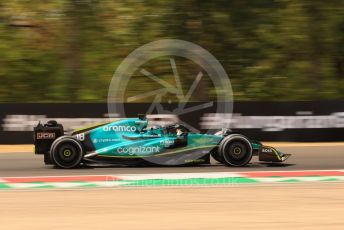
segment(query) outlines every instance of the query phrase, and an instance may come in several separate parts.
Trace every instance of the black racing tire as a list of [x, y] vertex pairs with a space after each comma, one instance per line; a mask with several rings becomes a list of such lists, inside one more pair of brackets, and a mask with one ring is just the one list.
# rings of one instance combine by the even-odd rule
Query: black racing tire
[[219, 148], [217, 148], [213, 149], [210, 153], [211, 157], [215, 160], [220, 163], [224, 163], [222, 162], [224, 161], [222, 156], [219, 152]]
[[70, 169], [78, 167], [81, 163], [83, 158], [83, 150], [82, 146], [78, 141], [71, 137], [63, 137], [56, 139], [52, 145], [50, 151], [50, 157], [55, 166], [60, 167], [58, 168]]
[[251, 160], [253, 155], [253, 150], [250, 141], [244, 136], [237, 134], [235, 135], [231, 135], [224, 138], [220, 144], [219, 148], [219, 152], [223, 159], [223, 163], [228, 166], [240, 167], [243, 166], [247, 165]]

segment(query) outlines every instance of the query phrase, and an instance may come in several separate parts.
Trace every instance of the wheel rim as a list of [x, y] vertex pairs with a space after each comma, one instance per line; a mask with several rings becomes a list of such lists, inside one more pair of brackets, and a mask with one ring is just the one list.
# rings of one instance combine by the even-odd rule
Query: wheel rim
[[80, 158], [81, 154], [79, 148], [72, 143], [67, 143], [69, 142], [65, 143], [64, 143], [57, 147], [55, 151], [56, 151], [54, 155], [54, 159], [57, 165], [64, 168], [71, 168], [76, 166], [80, 162]]
[[226, 162], [230, 165], [235, 166], [241, 166], [245, 165], [251, 160], [252, 154], [251, 150], [246, 142], [242, 141], [234, 141], [236, 142], [228, 143], [228, 145], [224, 146], [223, 153], [224, 158]]
[[67, 149], [63, 150], [63, 153], [64, 157], [68, 157], [67, 158], [71, 156], [72, 154], [71, 150], [70, 149]]
[[231, 157], [238, 160], [243, 159], [247, 154], [247, 149], [245, 145], [241, 143], [234, 143], [229, 146], [228, 154], [231, 156], [229, 157]]
[[233, 151], [234, 155], [239, 156], [242, 152], [242, 151], [241, 147], [238, 147], [238, 146], [234, 148]]

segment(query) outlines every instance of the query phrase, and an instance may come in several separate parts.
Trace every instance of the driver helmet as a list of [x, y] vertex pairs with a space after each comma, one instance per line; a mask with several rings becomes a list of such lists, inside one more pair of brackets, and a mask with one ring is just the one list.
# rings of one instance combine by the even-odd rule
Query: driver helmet
[[184, 134], [185, 133], [181, 130], [183, 129], [177, 128], [176, 130], [177, 136], [180, 136]]

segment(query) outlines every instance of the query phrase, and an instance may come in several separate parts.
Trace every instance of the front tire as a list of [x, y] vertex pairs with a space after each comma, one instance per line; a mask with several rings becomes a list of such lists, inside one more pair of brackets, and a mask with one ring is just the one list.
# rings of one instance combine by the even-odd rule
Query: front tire
[[221, 155], [223, 159], [223, 163], [228, 166], [231, 166], [238, 167], [247, 165], [251, 160], [253, 155], [253, 150], [250, 141], [245, 137], [241, 135], [232, 135], [225, 137], [220, 144], [219, 148], [219, 152]]
[[58, 139], [52, 144], [52, 146], [50, 152], [50, 157], [55, 165], [60, 168], [69, 169], [78, 167], [82, 161], [83, 157], [83, 149], [81, 145], [78, 141], [71, 137], [63, 137]]

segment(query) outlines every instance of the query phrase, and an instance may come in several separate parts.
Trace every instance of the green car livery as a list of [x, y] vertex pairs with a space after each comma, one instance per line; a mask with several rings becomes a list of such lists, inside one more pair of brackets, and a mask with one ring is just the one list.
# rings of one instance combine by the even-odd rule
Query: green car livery
[[210, 155], [217, 161], [228, 166], [246, 166], [251, 160], [252, 156], [258, 155], [260, 161], [267, 162], [283, 162], [291, 155], [282, 153], [274, 148], [263, 145], [259, 142], [251, 140], [241, 134], [235, 133], [228, 129], [224, 129], [214, 134], [204, 134], [191, 132], [182, 124], [149, 127], [147, 118], [141, 115], [137, 118], [132, 118], [122, 119], [103, 124], [82, 129], [75, 131], [69, 135], [64, 133], [63, 126], [55, 121], [48, 121], [45, 125], [39, 124], [34, 128], [34, 141], [36, 154], [44, 154], [44, 159], [46, 164], [52, 164], [62, 168], [74, 168], [84, 164], [95, 164], [128, 165], [136, 166], [143, 165], [187, 165], [210, 164]]

